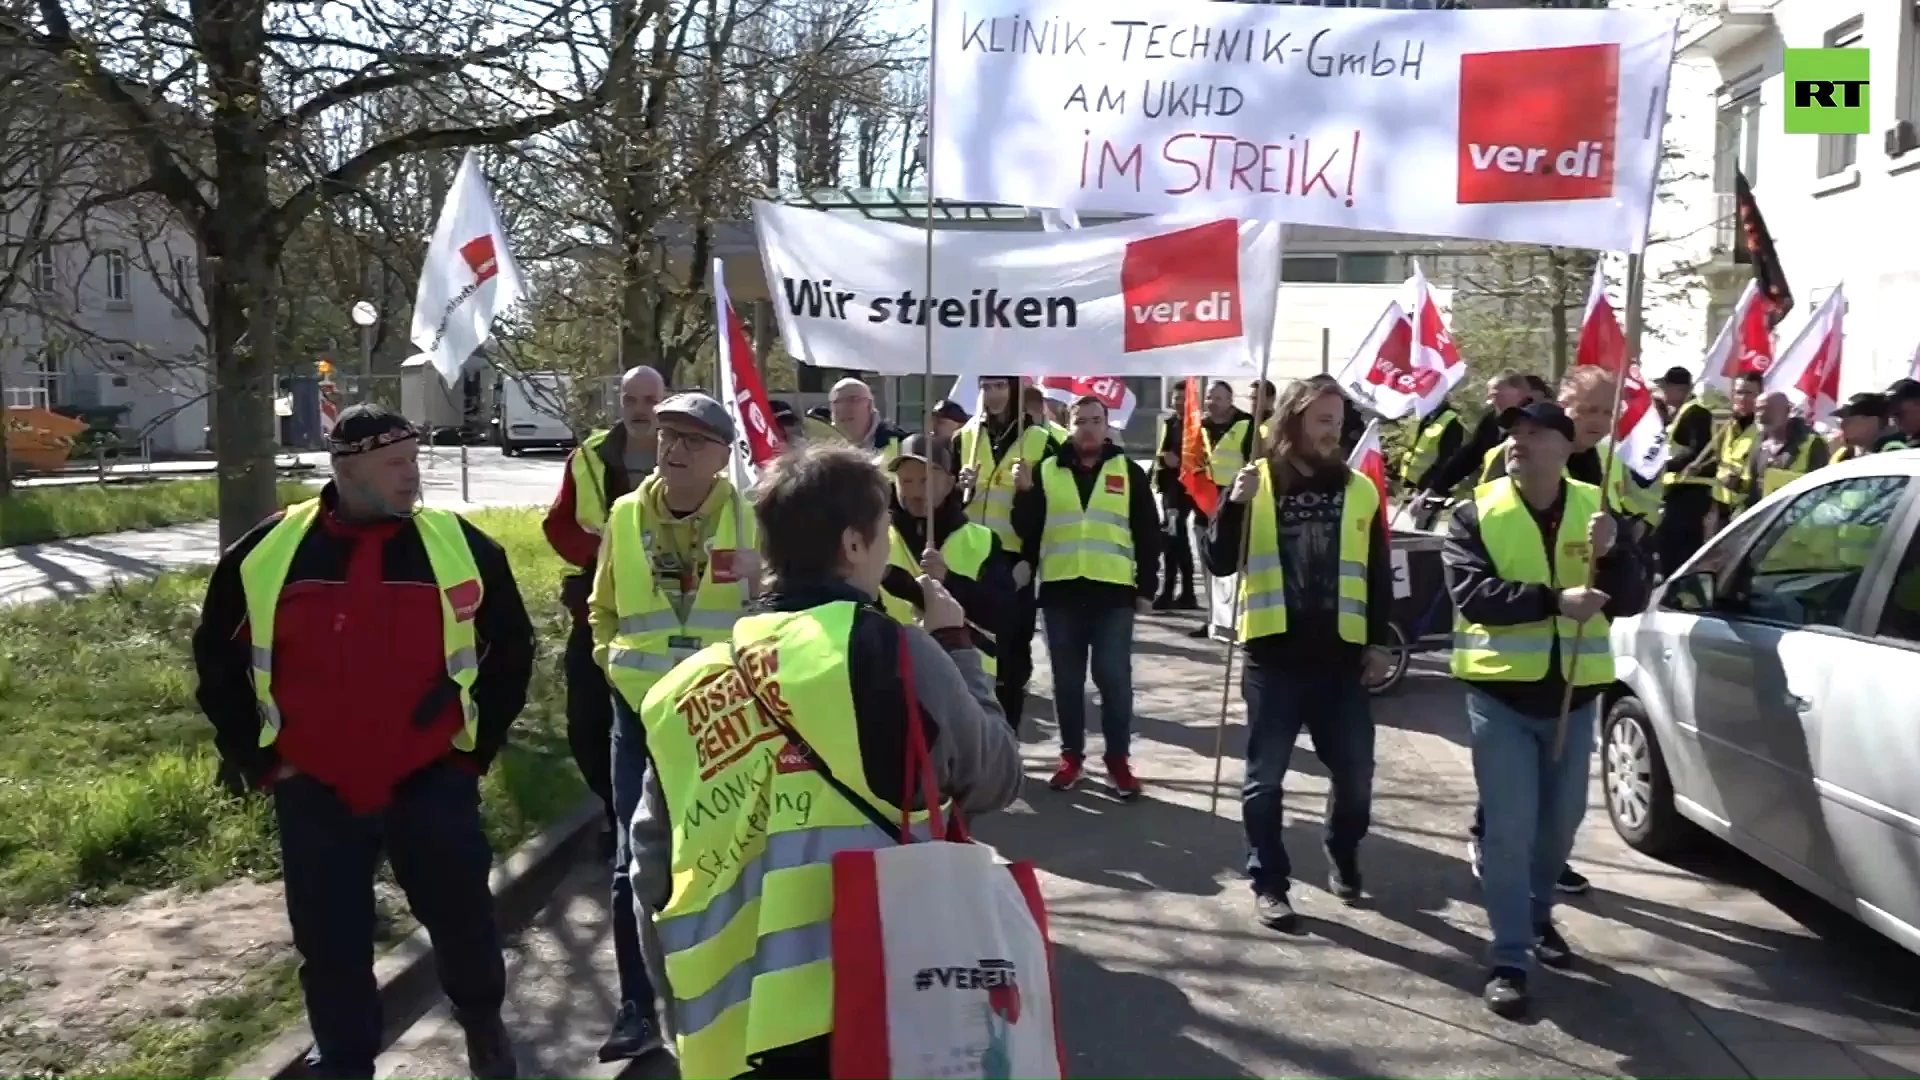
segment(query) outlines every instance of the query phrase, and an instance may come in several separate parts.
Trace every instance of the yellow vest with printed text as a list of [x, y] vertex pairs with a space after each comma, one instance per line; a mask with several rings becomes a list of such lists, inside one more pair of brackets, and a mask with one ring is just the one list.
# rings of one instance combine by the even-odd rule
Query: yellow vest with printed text
[[1083, 505], [1075, 473], [1055, 457], [1047, 458], [1038, 472], [1045, 503], [1045, 519], [1040, 542], [1039, 579], [1042, 583], [1076, 579], [1131, 586], [1135, 580], [1134, 549], [1130, 524], [1130, 477], [1127, 459], [1122, 454], [1108, 458], [1095, 478], [1090, 495]]
[[[994, 534], [986, 527], [968, 522], [953, 531], [940, 546], [941, 555], [951, 573], [978, 581], [984, 564], [992, 552]], [[920, 575], [922, 569], [917, 553], [911, 552], [898, 528], [890, 528], [890, 566], [899, 568], [914, 576]], [[916, 623], [916, 610], [912, 602], [882, 588], [880, 597], [883, 609], [897, 621], [909, 625]], [[981, 654], [982, 666], [989, 676], [998, 675], [995, 642], [973, 635], [974, 645]]]
[[[1537, 622], [1499, 626], [1476, 624], [1456, 611], [1453, 634], [1452, 675], [1462, 680], [1484, 682], [1539, 682], [1547, 677], [1549, 660], [1557, 644], [1561, 676], [1574, 686], [1602, 685], [1614, 681], [1608, 619], [1598, 614], [1582, 623], [1557, 615]], [[1549, 560], [1547, 542], [1512, 480], [1503, 478], [1476, 488], [1473, 493], [1482, 541], [1493, 562], [1495, 574], [1504, 581], [1548, 586], [1556, 591], [1588, 585], [1591, 556], [1586, 537], [1589, 520], [1602, 508], [1597, 486], [1567, 479], [1564, 507]]]
[[974, 470], [975, 478], [967, 506], [971, 520], [994, 531], [1007, 552], [1020, 555], [1020, 542], [1013, 528], [1011, 515], [1016, 489], [1012, 467], [1017, 463], [1027, 463], [1030, 469], [1045, 457], [1049, 439], [1047, 428], [1036, 426], [1026, 427], [1003, 457], [995, 457], [991, 439], [983, 434], [983, 419], [975, 418], [958, 431], [957, 468]]
[[[747, 606], [749, 583], [734, 577], [732, 553], [754, 547], [754, 521], [749, 515], [742, 530], [734, 515], [735, 499], [721, 496], [704, 569], [684, 621], [656, 579], [653, 565], [651, 507], [648, 491], [662, 480], [650, 478], [615, 502], [610, 516], [603, 557], [611, 561], [617, 628], [607, 650], [606, 669], [610, 684], [630, 706], [637, 707], [654, 683], [681, 661], [710, 644], [726, 639]], [[717, 484], [730, 484], [724, 477]]]
[[[1278, 506], [1273, 490], [1270, 463], [1262, 460], [1259, 464], [1259, 486], [1249, 506], [1248, 552], [1241, 590], [1241, 613], [1237, 631], [1240, 642], [1287, 632], [1286, 594], [1278, 524]], [[1338, 582], [1337, 631], [1342, 640], [1359, 646], [1367, 643], [1368, 565], [1377, 525], [1380, 496], [1371, 479], [1356, 470], [1349, 473], [1343, 499], [1338, 547]]]
[[[457, 688], [463, 723], [451, 742], [456, 750], [474, 750], [478, 716], [470, 692], [478, 676], [478, 652], [472, 609], [457, 612], [448, 598], [451, 589], [471, 583], [475, 588], [474, 608], [484, 600], [479, 570], [459, 517], [449, 511], [421, 508], [410, 518], [424, 546], [440, 597], [446, 674]], [[258, 745], [266, 748], [277, 740], [282, 724], [282, 716], [272, 695], [275, 619], [281, 592], [301, 542], [322, 514], [319, 498], [290, 506], [282, 518], [241, 561], [240, 574], [251, 636], [252, 682], [262, 722]]]
[[[823, 761], [836, 779], [891, 821], [901, 814], [867, 787], [848, 668], [848, 646], [858, 606], [839, 601], [799, 612], [755, 615], [740, 619], [729, 640], [702, 650], [652, 686], [640, 712], [671, 828], [672, 887], [668, 901], [651, 919], [657, 933], [682, 1076], [726, 1078], [745, 1074], [758, 1054], [829, 1034], [833, 1028], [832, 920], [834, 900], [831, 860], [837, 853], [883, 849], [898, 842], [823, 780], [811, 762]], [[817, 758], [792, 747], [759, 704], [775, 709]], [[926, 814], [913, 814], [917, 836], [927, 837]]]

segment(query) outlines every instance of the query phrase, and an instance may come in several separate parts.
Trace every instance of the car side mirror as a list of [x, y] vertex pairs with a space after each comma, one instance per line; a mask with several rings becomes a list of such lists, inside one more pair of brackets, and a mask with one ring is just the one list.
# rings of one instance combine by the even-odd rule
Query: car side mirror
[[1705, 612], [1713, 610], [1716, 596], [1716, 577], [1712, 572], [1696, 571], [1684, 575], [1667, 582], [1664, 606], [1686, 612]]

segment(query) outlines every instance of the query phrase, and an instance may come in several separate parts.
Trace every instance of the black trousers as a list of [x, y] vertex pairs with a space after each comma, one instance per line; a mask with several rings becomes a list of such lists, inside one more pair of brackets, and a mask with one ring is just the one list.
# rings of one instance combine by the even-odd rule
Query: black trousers
[[454, 764], [432, 765], [401, 782], [384, 811], [356, 816], [330, 787], [300, 774], [274, 784], [273, 795], [284, 869], [284, 893], [294, 944], [301, 957], [299, 978], [315, 1045], [309, 1064], [313, 1075], [328, 1078], [372, 1078], [385, 1021], [374, 975], [376, 916], [374, 877], [383, 852], [414, 916], [430, 934], [438, 977], [459, 1021], [483, 1023], [497, 1018], [505, 996], [506, 975], [489, 883], [492, 854], [480, 824], [478, 777]]
[[1666, 491], [1662, 516], [1655, 532], [1655, 544], [1660, 574], [1671, 575], [1699, 550], [1706, 540], [1706, 519], [1714, 504], [1711, 486], [1696, 484], [1669, 485]]
[[564, 672], [566, 687], [567, 736], [572, 756], [589, 790], [600, 799], [606, 808], [610, 827], [614, 827], [612, 786], [611, 741], [613, 714], [611, 691], [603, 670], [594, 662], [592, 631], [587, 619], [576, 617], [573, 622], [564, 652]]
[[1037, 595], [1034, 583], [1030, 582], [1026, 588], [1017, 590], [1009, 611], [1004, 629], [997, 639], [997, 664], [996, 695], [1010, 725], [1017, 734], [1023, 717], [1027, 688], [1033, 671], [1032, 648], [1037, 625]]
[[1166, 539], [1161, 554], [1161, 573], [1160, 598], [1169, 600], [1176, 597], [1176, 579], [1179, 597], [1191, 599], [1194, 595], [1194, 580], [1195, 570], [1192, 541], [1192, 521], [1195, 515], [1193, 509], [1185, 500], [1163, 495], [1167, 502], [1163, 515], [1163, 533]]

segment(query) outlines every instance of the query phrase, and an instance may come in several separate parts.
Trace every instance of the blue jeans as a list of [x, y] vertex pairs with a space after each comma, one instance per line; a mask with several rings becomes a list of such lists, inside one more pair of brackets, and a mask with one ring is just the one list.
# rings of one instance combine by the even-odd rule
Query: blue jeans
[[644, 1015], [653, 1015], [655, 993], [641, 951], [639, 927], [629, 870], [631, 843], [630, 826], [639, 806], [648, 761], [644, 727], [617, 691], [612, 695], [614, 712], [611, 739], [611, 781], [616, 840], [612, 869], [611, 913], [620, 1002], [636, 1004]]
[[1353, 869], [1359, 843], [1369, 829], [1375, 762], [1375, 731], [1369, 697], [1352, 672], [1339, 670], [1294, 671], [1268, 668], [1249, 663], [1242, 673], [1242, 693], [1247, 706], [1248, 736], [1241, 810], [1247, 843], [1246, 868], [1256, 894], [1285, 896], [1292, 872], [1283, 837], [1283, 787], [1296, 741], [1303, 727], [1310, 733], [1316, 753], [1331, 779], [1325, 814], [1325, 843], [1329, 858], [1344, 871]]
[[1054, 686], [1055, 711], [1063, 756], [1084, 757], [1086, 729], [1085, 684], [1089, 669], [1101, 697], [1101, 723], [1106, 757], [1123, 759], [1129, 755], [1133, 697], [1131, 665], [1134, 609], [1130, 606], [1107, 608], [1047, 608], [1044, 613], [1044, 627]]
[[1594, 701], [1571, 712], [1563, 754], [1557, 761], [1552, 756], [1558, 717], [1541, 718], [1524, 715], [1470, 685], [1466, 687], [1466, 710], [1470, 726], [1474, 771], [1486, 820], [1481, 846], [1483, 900], [1492, 930], [1489, 965], [1530, 970], [1536, 928], [1550, 920], [1556, 894], [1554, 885], [1566, 862], [1587, 806], [1588, 784], [1599, 702]]

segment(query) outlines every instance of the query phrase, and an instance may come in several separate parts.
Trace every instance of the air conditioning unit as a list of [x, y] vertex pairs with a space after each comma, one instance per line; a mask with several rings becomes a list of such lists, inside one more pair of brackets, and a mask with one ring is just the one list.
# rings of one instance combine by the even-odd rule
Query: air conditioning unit
[[1920, 148], [1920, 134], [1912, 120], [1899, 120], [1884, 132], [1884, 147], [1886, 156], [1894, 159]]

